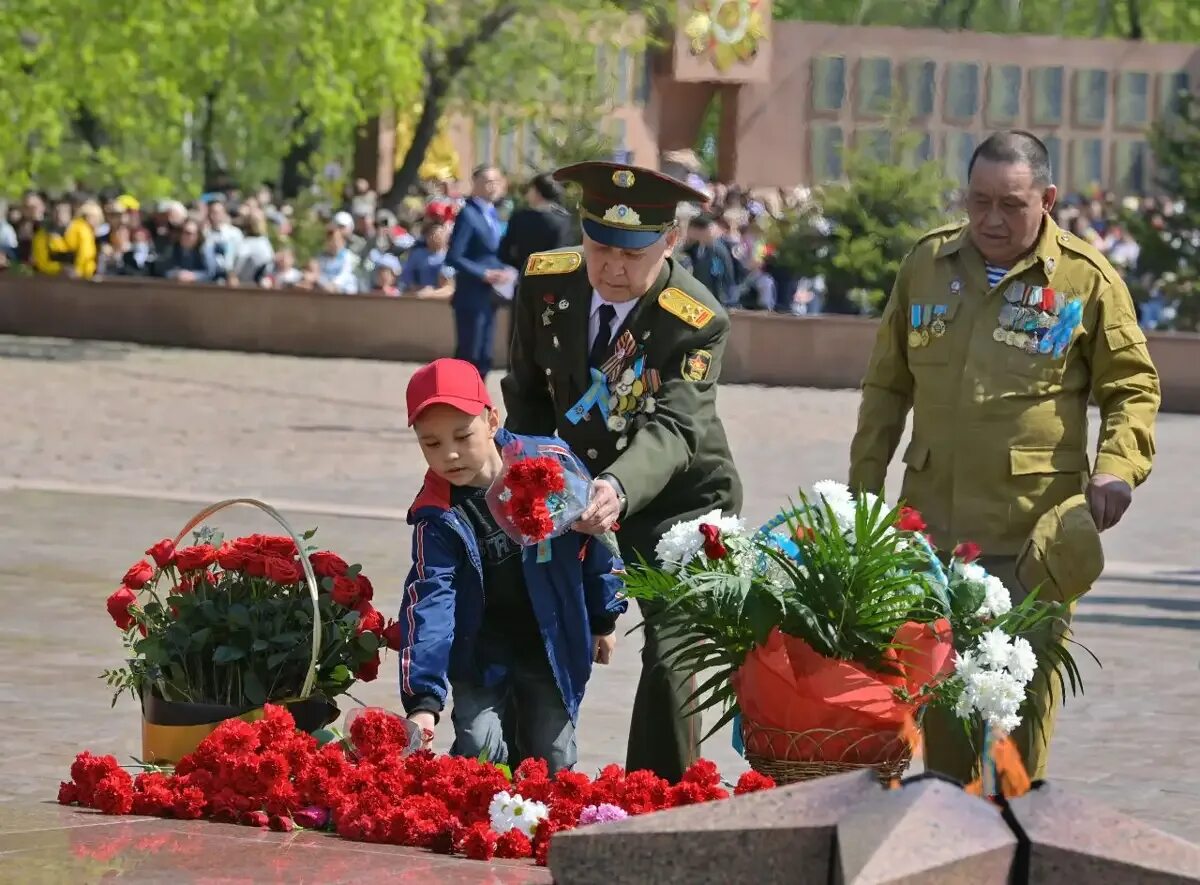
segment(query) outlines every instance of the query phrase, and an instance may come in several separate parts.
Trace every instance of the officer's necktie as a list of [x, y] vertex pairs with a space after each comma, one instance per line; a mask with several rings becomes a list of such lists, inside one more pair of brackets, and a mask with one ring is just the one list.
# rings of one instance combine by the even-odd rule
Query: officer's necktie
[[612, 332], [612, 324], [616, 317], [616, 310], [611, 304], [602, 304], [598, 310], [598, 331], [592, 343], [589, 355], [589, 366], [599, 369], [607, 359], [609, 355]]

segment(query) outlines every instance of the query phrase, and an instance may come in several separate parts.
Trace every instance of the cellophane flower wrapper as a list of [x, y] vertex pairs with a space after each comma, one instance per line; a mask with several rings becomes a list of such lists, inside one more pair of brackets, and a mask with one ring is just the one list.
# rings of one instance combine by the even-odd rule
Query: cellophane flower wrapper
[[487, 491], [485, 498], [490, 511], [503, 531], [516, 543], [528, 547], [556, 538], [568, 531], [588, 507], [592, 479], [583, 465], [565, 445], [542, 445], [530, 448], [518, 442], [505, 447], [502, 452], [503, 470]]

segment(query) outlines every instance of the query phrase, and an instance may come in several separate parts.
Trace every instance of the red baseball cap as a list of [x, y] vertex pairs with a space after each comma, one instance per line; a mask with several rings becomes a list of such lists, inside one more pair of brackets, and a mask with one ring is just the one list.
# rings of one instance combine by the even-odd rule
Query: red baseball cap
[[476, 368], [470, 362], [449, 358], [442, 358], [422, 367], [411, 378], [407, 388], [408, 425], [412, 425], [422, 412], [431, 405], [442, 403], [449, 405], [471, 416], [477, 416], [492, 405], [488, 391]]

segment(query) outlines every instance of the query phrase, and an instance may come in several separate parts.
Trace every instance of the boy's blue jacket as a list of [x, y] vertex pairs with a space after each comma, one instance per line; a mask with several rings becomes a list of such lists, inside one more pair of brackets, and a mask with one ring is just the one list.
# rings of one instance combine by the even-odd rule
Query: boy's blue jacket
[[[482, 624], [485, 591], [477, 539], [470, 526], [451, 508], [450, 483], [430, 470], [407, 518], [413, 529], [413, 564], [408, 577], [399, 614], [401, 695], [406, 711], [431, 697], [444, 707], [449, 691], [449, 681], [462, 679], [494, 686], [505, 678], [509, 662], [475, 642]], [[575, 720], [593, 664], [592, 636], [612, 633], [616, 619], [628, 606], [619, 596], [623, 565], [598, 539], [568, 532], [551, 541], [551, 560], [538, 564], [536, 549], [530, 546], [521, 552], [525, 578], [550, 665], [569, 715]], [[502, 448], [517, 441], [531, 454], [570, 454], [566, 444], [555, 438], [517, 436], [501, 428], [495, 441]]]

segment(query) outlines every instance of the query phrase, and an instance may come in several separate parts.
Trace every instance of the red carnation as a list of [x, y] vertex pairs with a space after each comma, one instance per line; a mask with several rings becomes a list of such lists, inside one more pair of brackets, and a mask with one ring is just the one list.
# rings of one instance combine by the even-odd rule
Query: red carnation
[[907, 506], [903, 506], [900, 511], [896, 526], [900, 531], [911, 532], [922, 532], [928, 527], [920, 512], [913, 508]]
[[500, 836], [495, 845], [495, 856], [504, 859], [526, 859], [532, 857], [532, 844], [529, 838], [519, 829], [513, 829]]
[[360, 601], [360, 591], [358, 583], [353, 579], [345, 577], [335, 577], [333, 581], [332, 599], [337, 604], [347, 608], [353, 608]]
[[133, 781], [129, 773], [119, 768], [106, 775], [96, 786], [93, 792], [91, 806], [107, 815], [125, 815], [131, 811], [133, 804]]
[[344, 576], [349, 567], [347, 563], [338, 555], [329, 551], [314, 552], [309, 556], [310, 562], [316, 575], [322, 578], [336, 578]]
[[243, 825], [263, 828], [268, 826], [269, 822], [269, 817], [264, 811], [258, 810], [247, 812], [242, 816], [241, 821]]
[[476, 823], [467, 830], [461, 841], [461, 851], [467, 858], [484, 861], [491, 860], [496, 852], [498, 837], [486, 823]]
[[134, 590], [138, 590], [144, 587], [154, 575], [154, 567], [144, 560], [140, 560], [131, 567], [126, 573], [122, 580], [122, 584]]
[[360, 665], [355, 674], [355, 678], [364, 682], [369, 682], [376, 679], [380, 665], [380, 659], [377, 653], [374, 658]]
[[134, 623], [134, 618], [129, 612], [129, 606], [136, 604], [137, 598], [135, 592], [128, 587], [123, 586], [108, 597], [106, 604], [107, 610], [117, 627], [122, 630], [126, 630]]
[[175, 550], [175, 545], [172, 540], [164, 538], [150, 547], [144, 552], [148, 555], [151, 556], [158, 567], [164, 568], [172, 564], [174, 560]]
[[551, 838], [559, 828], [552, 820], [542, 820], [538, 825], [532, 844], [535, 861], [537, 865], [545, 867], [548, 863], [548, 855]]
[[289, 585], [298, 583], [303, 575], [300, 565], [296, 561], [271, 555], [265, 559], [265, 575], [269, 580], [281, 584]]
[[741, 775], [734, 790], [734, 795], [738, 796], [753, 792], [774, 788], [777, 784], [772, 778], [753, 770], [748, 770]]
[[389, 622], [383, 631], [381, 637], [388, 648], [394, 651], [400, 651], [402, 643], [402, 636], [399, 622], [394, 620]]
[[206, 568], [216, 562], [218, 558], [218, 551], [208, 544], [202, 544], [179, 549], [175, 552], [176, 567], [182, 572], [194, 571]]
[[980, 557], [982, 551], [979, 545], [973, 542], [961, 542], [953, 549], [953, 557], [964, 563], [969, 563], [973, 562]]
[[79, 790], [76, 784], [72, 782], [60, 782], [60, 786], [57, 799], [58, 803], [64, 805], [73, 805], [79, 802]]
[[723, 559], [728, 555], [728, 551], [721, 539], [721, 533], [718, 526], [708, 523], [699, 525], [699, 530], [704, 538], [704, 552], [706, 557], [712, 561]]

